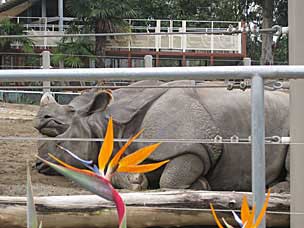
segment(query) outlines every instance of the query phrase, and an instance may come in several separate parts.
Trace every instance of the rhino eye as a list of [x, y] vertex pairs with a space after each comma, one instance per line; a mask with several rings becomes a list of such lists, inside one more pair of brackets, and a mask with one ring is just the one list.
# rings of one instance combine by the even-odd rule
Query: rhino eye
[[45, 119], [52, 118], [50, 115], [45, 115], [44, 117]]

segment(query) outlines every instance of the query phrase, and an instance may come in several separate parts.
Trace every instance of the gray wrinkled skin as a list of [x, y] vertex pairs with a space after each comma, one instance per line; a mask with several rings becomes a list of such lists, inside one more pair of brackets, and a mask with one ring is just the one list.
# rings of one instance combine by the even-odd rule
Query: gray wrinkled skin
[[[43, 134], [54, 137], [81, 138], [103, 138], [109, 117], [113, 117], [114, 122], [115, 138], [129, 138], [135, 134], [141, 129], [146, 129], [140, 138], [155, 139], [213, 139], [217, 134], [227, 139], [236, 134], [241, 138], [246, 138], [251, 134], [250, 107], [250, 90], [246, 91], [235, 90], [229, 91], [224, 88], [162, 88], [160, 89], [121, 89], [113, 91], [114, 101], [110, 102], [111, 98], [109, 94], [101, 92], [93, 95], [90, 102], [73, 107], [74, 111], [71, 113], [66, 106], [62, 107], [55, 103], [42, 106], [37, 116], [38, 129]], [[169, 163], [164, 167], [154, 172], [134, 178], [116, 178], [115, 186], [134, 189], [134, 183], [127, 184], [128, 181], [133, 182], [141, 189], [147, 188], [147, 179], [150, 188], [185, 188], [247, 191], [251, 191], [251, 146], [244, 144], [220, 144], [162, 143], [158, 149], [150, 156], [148, 162], [170, 159]], [[288, 112], [289, 96], [285, 93], [274, 91], [265, 91], [265, 104], [266, 136], [288, 136]], [[79, 167], [79, 163], [56, 147], [57, 143], [69, 149], [84, 159], [96, 161], [101, 144], [94, 142], [59, 142], [42, 142], [39, 147], [39, 156], [49, 160], [47, 153], [51, 151], [56, 156], [68, 163]], [[266, 145], [266, 182], [268, 187], [288, 179], [289, 167], [285, 167], [288, 148], [284, 145]], [[177, 81], [166, 84], [155, 81], [143, 81], [134, 84], [139, 85], [193, 85], [194, 81]], [[41, 163], [37, 161], [37, 169], [43, 173], [51, 173], [50, 169]], [[131, 152], [148, 144], [142, 143], [133, 143], [127, 153]], [[53, 133], [49, 134], [44, 128], [53, 128]], [[122, 145], [116, 144], [115, 151]], [[278, 187], [278, 192], [286, 190]], [[286, 186], [281, 182], [278, 186]], [[49, 114], [53, 118], [46, 118]], [[65, 126], [63, 130], [61, 125]]]

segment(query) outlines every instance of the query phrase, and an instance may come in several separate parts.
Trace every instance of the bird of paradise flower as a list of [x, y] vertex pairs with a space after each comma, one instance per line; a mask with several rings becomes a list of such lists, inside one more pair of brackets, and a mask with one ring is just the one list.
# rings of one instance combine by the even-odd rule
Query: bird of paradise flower
[[[250, 210], [246, 196], [243, 197], [241, 209], [241, 219], [233, 210], [232, 212], [235, 220], [239, 225], [242, 228], [257, 228], [260, 224], [266, 212], [270, 196], [270, 190], [268, 190], [267, 196], [264, 203], [262, 208], [254, 224], [254, 217], [256, 208], [253, 206], [252, 210]], [[217, 216], [213, 206], [210, 202], [210, 205], [213, 217], [214, 217], [215, 221], [219, 228], [224, 228]], [[226, 222], [224, 218], [222, 218], [223, 222], [227, 228], [233, 228], [231, 225]]]
[[80, 169], [65, 163], [53, 155], [49, 153], [50, 157], [59, 163], [59, 165], [43, 159], [37, 156], [40, 160], [44, 162], [54, 169], [59, 173], [76, 182], [89, 191], [103, 198], [114, 202], [117, 208], [119, 223], [119, 228], [126, 228], [126, 207], [121, 197], [111, 184], [111, 178], [115, 172], [143, 173], [153, 171], [170, 161], [168, 160], [150, 164], [139, 164], [143, 161], [161, 144], [159, 143], [153, 144], [142, 148], [122, 158], [123, 153], [125, 152], [127, 148], [143, 131], [139, 132], [125, 143], [109, 162], [112, 153], [114, 141], [113, 121], [110, 117], [108, 124], [106, 133], [98, 158], [98, 167], [91, 161], [83, 160], [65, 148], [58, 146], [60, 148], [82, 163], [87, 169]]

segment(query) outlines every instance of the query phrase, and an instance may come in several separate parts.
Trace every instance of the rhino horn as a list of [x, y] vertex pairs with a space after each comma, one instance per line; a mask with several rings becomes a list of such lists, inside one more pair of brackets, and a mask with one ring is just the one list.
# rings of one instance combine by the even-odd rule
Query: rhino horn
[[44, 93], [40, 101], [40, 106], [44, 106], [52, 103], [57, 103], [55, 99], [50, 92], [45, 92], [47, 93]]

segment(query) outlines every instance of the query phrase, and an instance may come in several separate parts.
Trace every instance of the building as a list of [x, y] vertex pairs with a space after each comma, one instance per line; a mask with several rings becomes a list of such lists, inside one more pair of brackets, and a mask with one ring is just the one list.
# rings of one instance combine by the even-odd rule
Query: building
[[[243, 26], [242, 22], [232, 21], [196, 21], [174, 20], [138, 19], [128, 19], [132, 33], [138, 34], [131, 36], [108, 37], [106, 55], [109, 56], [106, 60], [106, 65], [110, 67], [138, 67], [143, 66], [143, 57], [151, 54], [154, 58], [154, 66], [185, 66], [208, 65], [234, 65], [239, 63], [246, 55], [246, 35], [241, 33], [237, 34], [221, 34], [220, 31], [227, 31], [227, 29], [241, 29]], [[69, 21], [73, 20], [64, 9], [64, 4], [63, 0], [54, 1], [38, 0], [6, 0], [6, 3], [0, 5], [0, 17], [5, 16], [9, 16], [18, 23], [23, 23], [26, 34], [47, 34], [64, 33]], [[44, 37], [34, 39], [37, 52], [55, 47], [60, 38], [56, 37], [49, 38]], [[193, 34], [193, 32], [205, 32], [209, 34]], [[160, 35], [153, 35], [153, 33], [164, 33]], [[215, 31], [220, 32], [216, 34], [209, 33]], [[148, 33], [145, 35], [141, 35], [137, 33]], [[168, 35], [173, 32], [175, 35]]]

